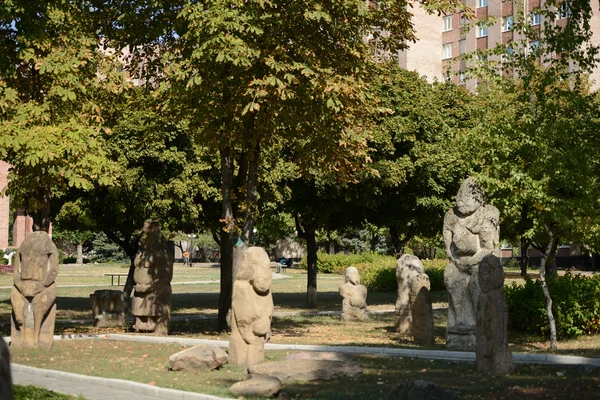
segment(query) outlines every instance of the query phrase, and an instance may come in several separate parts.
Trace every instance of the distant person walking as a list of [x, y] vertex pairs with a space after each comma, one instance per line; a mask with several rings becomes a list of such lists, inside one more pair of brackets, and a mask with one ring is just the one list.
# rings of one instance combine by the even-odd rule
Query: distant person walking
[[190, 258], [190, 252], [186, 250], [183, 254], [184, 265], [186, 265], [190, 264], [191, 267]]

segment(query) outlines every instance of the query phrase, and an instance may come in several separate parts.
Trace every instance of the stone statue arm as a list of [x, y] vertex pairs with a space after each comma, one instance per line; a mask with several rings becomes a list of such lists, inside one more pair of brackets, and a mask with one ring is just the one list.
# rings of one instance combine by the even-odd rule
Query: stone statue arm
[[478, 211], [482, 213], [481, 220], [481, 225], [478, 231], [480, 245], [480, 249], [472, 256], [466, 258], [463, 262], [470, 265], [475, 265], [480, 263], [485, 256], [496, 252], [499, 240], [499, 211], [494, 207], [490, 205], [487, 205]]
[[444, 218], [443, 227], [443, 235], [444, 249], [450, 261], [452, 261], [455, 265], [459, 265], [459, 259], [455, 257], [452, 248], [452, 244], [455, 216], [453, 210], [449, 210], [446, 214]]

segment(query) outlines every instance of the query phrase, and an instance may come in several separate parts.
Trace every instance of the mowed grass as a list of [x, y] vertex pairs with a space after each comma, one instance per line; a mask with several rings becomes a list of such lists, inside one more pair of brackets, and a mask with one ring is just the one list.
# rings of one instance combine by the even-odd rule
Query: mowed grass
[[[356, 355], [355, 359], [363, 368], [363, 375], [353, 379], [347, 378], [324, 382], [300, 383], [287, 383], [282, 386], [282, 398], [342, 399], [381, 399], [397, 385], [416, 379], [423, 379], [437, 384], [465, 399], [499, 399], [520, 398], [543, 399], [596, 399], [600, 389], [599, 371], [593, 369], [527, 365], [518, 366], [515, 372], [509, 375], [495, 377], [475, 374], [473, 364], [409, 358]], [[39, 367], [86, 374], [92, 376], [125, 379], [162, 387], [209, 394], [225, 397], [233, 397], [227, 390], [232, 384], [243, 379], [244, 369], [238, 366], [226, 365], [219, 370], [206, 372], [170, 371], [167, 357], [185, 348], [176, 344], [164, 345], [104, 340], [72, 340], [55, 342], [53, 350], [41, 351], [20, 349], [11, 351], [14, 362]], [[265, 351], [266, 361], [278, 360], [289, 351]]]

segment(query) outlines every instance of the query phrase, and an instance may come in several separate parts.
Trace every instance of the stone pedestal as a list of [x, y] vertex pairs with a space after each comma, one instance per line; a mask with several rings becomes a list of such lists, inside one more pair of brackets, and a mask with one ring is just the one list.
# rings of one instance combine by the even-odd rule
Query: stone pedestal
[[120, 327], [124, 325], [124, 299], [123, 292], [116, 290], [96, 290], [90, 297], [92, 312], [93, 326], [101, 328], [106, 327]]

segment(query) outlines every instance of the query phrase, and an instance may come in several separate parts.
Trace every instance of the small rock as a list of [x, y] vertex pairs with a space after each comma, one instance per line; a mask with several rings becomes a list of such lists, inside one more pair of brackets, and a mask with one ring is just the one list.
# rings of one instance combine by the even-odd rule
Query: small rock
[[278, 393], [281, 388], [281, 381], [275, 377], [263, 376], [253, 377], [253, 378], [235, 383], [229, 389], [232, 394], [237, 397], [247, 396], [266, 397], [270, 397]]
[[220, 367], [228, 361], [228, 354], [221, 348], [202, 345], [198, 345], [174, 354], [169, 357], [169, 361], [172, 370], [179, 371], [179, 370], [192, 371], [209, 371]]

